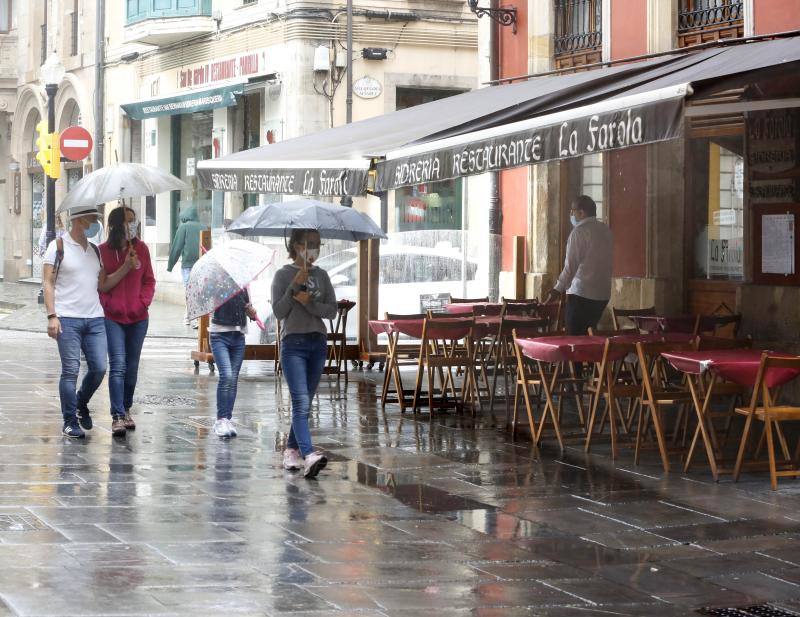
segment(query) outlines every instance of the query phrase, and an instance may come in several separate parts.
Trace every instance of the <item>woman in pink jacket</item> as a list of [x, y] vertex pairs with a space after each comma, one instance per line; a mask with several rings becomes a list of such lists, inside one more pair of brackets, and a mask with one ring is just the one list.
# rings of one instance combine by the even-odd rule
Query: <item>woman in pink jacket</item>
[[130, 413], [137, 379], [140, 356], [149, 321], [148, 308], [154, 296], [155, 282], [148, 248], [144, 242], [138, 239], [138, 226], [135, 211], [124, 206], [113, 209], [108, 218], [108, 240], [99, 247], [102, 261], [106, 274], [111, 274], [123, 267], [127, 272], [116, 285], [100, 289], [100, 301], [104, 309], [109, 360], [109, 390], [112, 418], [112, 434], [122, 436], [129, 430], [135, 429], [135, 423]]

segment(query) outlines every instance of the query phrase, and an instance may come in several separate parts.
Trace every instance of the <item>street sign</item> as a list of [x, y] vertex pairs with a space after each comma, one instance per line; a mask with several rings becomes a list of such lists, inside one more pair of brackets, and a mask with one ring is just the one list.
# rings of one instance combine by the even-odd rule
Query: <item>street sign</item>
[[84, 159], [91, 153], [93, 145], [93, 140], [91, 135], [85, 128], [78, 126], [72, 126], [61, 132], [60, 138], [61, 154], [65, 157], [73, 161], [78, 161]]

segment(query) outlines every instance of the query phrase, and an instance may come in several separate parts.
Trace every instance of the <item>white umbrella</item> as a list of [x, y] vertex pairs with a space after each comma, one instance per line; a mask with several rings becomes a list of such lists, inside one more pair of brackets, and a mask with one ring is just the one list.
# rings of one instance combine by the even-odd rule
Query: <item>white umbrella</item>
[[186, 190], [190, 188], [185, 182], [160, 168], [136, 163], [118, 163], [97, 170], [83, 177], [69, 192], [55, 212], [60, 212], [81, 206], [98, 205], [123, 199], [146, 196], [173, 190]]
[[235, 240], [215, 247], [202, 256], [193, 266], [186, 289], [187, 311], [189, 318], [193, 319], [212, 312], [243, 289], [272, 263], [275, 255], [275, 250], [249, 240]]

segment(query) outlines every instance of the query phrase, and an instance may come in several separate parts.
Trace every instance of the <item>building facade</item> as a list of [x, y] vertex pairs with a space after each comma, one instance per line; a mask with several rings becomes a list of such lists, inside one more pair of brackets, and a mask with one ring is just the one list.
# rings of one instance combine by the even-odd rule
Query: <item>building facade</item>
[[[656, 306], [661, 313], [742, 313], [744, 329], [762, 340], [795, 340], [798, 323], [793, 307], [800, 298], [793, 264], [776, 265], [764, 250], [770, 242], [786, 242], [787, 221], [778, 216], [800, 214], [800, 198], [796, 186], [798, 125], [798, 107], [739, 112], [734, 104], [729, 114], [710, 116], [695, 108], [687, 113], [685, 138], [500, 172], [504, 243], [504, 270], [510, 270], [510, 237], [527, 236], [527, 296], [541, 296], [550, 289], [562, 266], [569, 229], [569, 200], [585, 192], [597, 200], [600, 217], [609, 224], [615, 237], [614, 278], [611, 305], [628, 308]], [[800, 30], [800, 2], [764, 0], [531, 0], [517, 4], [518, 29], [515, 35], [510, 28], [500, 28], [500, 76], [505, 78], [561, 71], [593, 70], [605, 63], [737, 38]], [[749, 85], [713, 95], [713, 102], [795, 98], [800, 89], [796, 75], [774, 80], [755, 78]], [[777, 152], [787, 159], [779, 170], [768, 159]]]
[[[127, 0], [107, 9], [106, 106], [107, 156], [164, 167], [188, 183], [191, 189], [134, 203], [141, 214], [143, 233], [155, 256], [159, 296], [180, 301], [183, 294], [178, 272], [166, 273], [166, 256], [182, 210], [191, 205], [197, 206], [201, 221], [217, 233], [248, 206], [280, 199], [280, 187], [264, 187], [260, 194], [234, 194], [204, 190], [194, 172], [199, 161], [312, 133], [346, 122], [346, 15], [344, 2], [293, 2], [222, 0], [156, 4], [145, 0]], [[462, 1], [372, 0], [354, 3], [353, 34], [353, 96], [351, 112], [354, 121], [477, 87], [477, 22]], [[386, 222], [388, 228], [402, 230], [450, 225], [460, 230], [462, 223], [460, 181], [439, 189], [439, 213], [450, 212], [450, 217], [413, 217], [415, 195], [397, 204], [373, 197], [357, 199], [355, 206]]]
[[[8, 29], [5, 34], [0, 21], [0, 105], [6, 108], [0, 110], [0, 162], [5, 183], [0, 193], [0, 201], [3, 218], [0, 242], [2, 249], [2, 271], [5, 279], [12, 281], [41, 278], [42, 237], [46, 225], [44, 207], [44, 174], [35, 157], [36, 124], [47, 119], [47, 103], [40, 79], [40, 68], [47, 56], [56, 52], [67, 71], [55, 98], [56, 130], [61, 131], [70, 126], [81, 125], [93, 133], [94, 127], [93, 107], [95, 40], [95, 3], [87, 0], [56, 1], [31, 3], [14, 0], [6, 0], [0, 4], [0, 12], [9, 11]], [[86, 161], [64, 164], [56, 190], [57, 202], [93, 163], [90, 157]]]

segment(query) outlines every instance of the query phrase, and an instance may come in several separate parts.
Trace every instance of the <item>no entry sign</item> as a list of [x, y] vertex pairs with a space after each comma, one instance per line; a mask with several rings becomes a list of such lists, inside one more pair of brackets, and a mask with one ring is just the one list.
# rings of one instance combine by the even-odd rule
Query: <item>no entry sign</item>
[[84, 159], [90, 154], [93, 146], [93, 142], [91, 134], [85, 129], [79, 126], [72, 126], [63, 131], [60, 136], [60, 142], [61, 154], [70, 160], [77, 161]]

